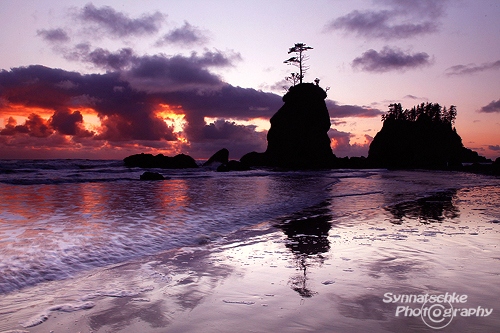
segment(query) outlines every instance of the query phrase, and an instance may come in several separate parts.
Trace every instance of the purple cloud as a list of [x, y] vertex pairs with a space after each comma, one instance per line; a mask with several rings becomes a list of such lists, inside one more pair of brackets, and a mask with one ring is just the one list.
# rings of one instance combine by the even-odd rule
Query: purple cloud
[[60, 28], [56, 29], [45, 29], [37, 30], [37, 36], [41, 37], [45, 40], [51, 42], [66, 42], [70, 40], [70, 38], [66, 32], [63, 29]]
[[124, 78], [126, 78], [134, 88], [150, 92], [168, 92], [184, 90], [209, 90], [218, 89], [225, 84], [218, 75], [211, 73], [208, 68], [213, 67], [223, 67], [232, 66], [233, 55], [227, 56], [219, 52], [207, 52], [201, 55], [192, 52], [191, 57], [186, 57], [179, 55], [168, 58], [162, 55], [144, 56], [135, 58], [131, 69], [122, 73]]
[[251, 151], [264, 151], [267, 146], [266, 132], [257, 132], [254, 125], [246, 125], [236, 124], [235, 122], [219, 119], [212, 123], [203, 125], [196, 133], [196, 138], [191, 146], [192, 151], [209, 152], [214, 152], [224, 147], [230, 147], [231, 158], [238, 158]]
[[496, 70], [500, 69], [500, 60], [498, 60], [498, 61], [486, 63], [479, 65], [474, 64], [462, 65], [456, 65], [446, 69], [446, 75], [450, 76], [455, 75], [464, 75], [473, 74], [484, 71], [492, 70]]
[[83, 117], [81, 113], [77, 110], [72, 112], [68, 110], [58, 110], [54, 112], [54, 113], [49, 122], [52, 128], [61, 134], [65, 135], [69, 135], [82, 137], [86, 137], [93, 136], [93, 133], [86, 130], [82, 128], [83, 122]]
[[371, 49], [363, 53], [362, 56], [355, 58], [352, 63], [352, 66], [368, 72], [385, 72], [393, 70], [398, 70], [403, 71], [409, 69], [425, 66], [430, 64], [429, 56], [427, 53], [423, 52], [412, 54], [406, 54], [402, 51], [398, 49], [392, 49], [386, 46], [379, 52]]
[[119, 72], [134, 88], [151, 92], [163, 92], [179, 90], [206, 89], [220, 88], [223, 83], [219, 76], [209, 71], [210, 67], [232, 67], [234, 62], [241, 60], [241, 54], [233, 52], [225, 53], [218, 51], [205, 51], [202, 55], [192, 51], [190, 56], [177, 55], [170, 58], [162, 54], [139, 56], [130, 48], [123, 48], [115, 52], [111, 52], [101, 48], [92, 49], [90, 44], [86, 43], [77, 44], [72, 50], [66, 50], [64, 57], [69, 60], [84, 62], [105, 70]]
[[412, 1], [388, 0], [381, 2], [388, 5], [390, 9], [377, 11], [364, 11], [354, 10], [346, 15], [333, 20], [325, 26], [325, 31], [334, 31], [339, 30], [362, 37], [369, 38], [378, 38], [387, 40], [394, 39], [403, 39], [436, 32], [439, 24], [438, 18], [444, 13], [444, 1]]
[[487, 113], [491, 113], [500, 112], [500, 99], [496, 101], [493, 101], [487, 105], [482, 107], [479, 111], [480, 112]]
[[369, 108], [361, 106], [351, 105], [338, 105], [337, 101], [330, 100], [326, 100], [325, 102], [329, 111], [331, 117], [334, 118], [359, 117], [367, 118], [374, 117], [378, 117], [384, 113], [382, 111], [374, 108]]
[[413, 37], [417, 35], [432, 33], [438, 30], [435, 23], [429, 21], [416, 24], [412, 23], [390, 24], [393, 14], [391, 11], [367, 12], [361, 12], [356, 10], [329, 23], [326, 28], [328, 30], [342, 30], [349, 33], [354, 33], [360, 36], [369, 38], [394, 39], [401, 39]]
[[122, 13], [116, 11], [112, 8], [108, 6], [104, 6], [100, 8], [96, 8], [91, 2], [82, 8], [77, 15], [79, 19], [87, 23], [92, 23], [103, 29], [107, 32], [114, 36], [120, 37], [131, 36], [138, 36], [152, 34], [158, 32], [166, 16], [158, 12], [143, 16], [139, 18], [133, 19]]
[[175, 44], [183, 46], [188, 46], [205, 44], [208, 40], [208, 38], [204, 32], [200, 29], [192, 25], [187, 22], [186, 21], [182, 27], [171, 30], [155, 43], [156, 46], [162, 46], [171, 44]]
[[137, 58], [132, 49], [128, 48], [123, 48], [117, 52], [113, 53], [107, 50], [101, 48], [97, 48], [91, 52], [88, 48], [81, 48], [80, 61], [91, 63], [97, 67], [102, 68], [108, 70], [119, 70], [127, 68]]

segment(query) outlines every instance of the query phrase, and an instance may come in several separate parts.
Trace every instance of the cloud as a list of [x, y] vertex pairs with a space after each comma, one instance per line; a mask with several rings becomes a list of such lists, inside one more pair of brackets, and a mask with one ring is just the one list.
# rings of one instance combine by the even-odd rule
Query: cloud
[[82, 60], [91, 63], [100, 68], [108, 70], [118, 70], [123, 69], [131, 65], [131, 64], [136, 58], [132, 49], [128, 48], [123, 48], [118, 51], [114, 53], [107, 50], [100, 48], [94, 50], [85, 54]]
[[7, 121], [6, 122], [5, 127], [0, 131], [0, 135], [8, 136], [12, 136], [18, 133], [29, 133], [29, 129], [25, 126], [18, 126], [16, 121], [13, 117], [9, 117]]
[[33, 113], [29, 115], [27, 119], [23, 125], [18, 125], [14, 118], [10, 117], [4, 129], [0, 131], [0, 135], [8, 135], [23, 134], [27, 134], [32, 137], [43, 138], [49, 137], [53, 132], [53, 131], [47, 121], [42, 118], [38, 115]]
[[289, 88], [291, 84], [286, 79], [282, 79], [282, 80], [276, 82], [270, 85], [263, 84], [262, 87], [263, 89], [267, 89], [273, 91], [279, 92], [281, 93], [285, 92], [286, 93]]
[[[186, 89], [185, 83], [200, 83], [201, 77], [192, 74], [207, 64], [217, 64], [212, 55], [206, 56], [211, 60], [201, 59], [202, 55], [177, 60], [189, 62], [187, 78], [181, 73], [176, 73], [171, 81], [171, 89], [163, 90], [140, 89], [130, 82], [139, 78], [152, 78], [164, 83], [172, 74], [167, 71], [162, 72], [161, 78], [156, 78], [155, 65], [147, 71], [142, 61], [133, 62], [131, 70], [110, 72], [103, 74], [85, 74], [40, 66], [19, 67], [0, 72], [0, 98], [2, 102], [0, 109], [0, 118], [9, 119], [1, 132], [4, 143], [7, 137], [12, 145], [23, 137], [36, 137], [46, 143], [52, 140], [61, 145], [66, 142], [68, 149], [73, 149], [77, 141], [82, 150], [91, 147], [108, 147], [128, 147], [136, 145], [135, 150], [152, 146], [172, 149], [179, 145], [179, 134], [188, 140], [184, 153], [195, 153], [206, 158], [223, 146], [237, 153], [261, 149], [266, 135], [256, 131], [254, 126], [245, 126], [223, 121], [206, 125], [204, 117], [248, 120], [254, 118], [269, 118], [283, 103], [280, 96], [252, 89], [235, 87], [221, 81], [215, 76], [209, 76], [213, 81], [203, 81], [211, 91], [192, 84], [191, 89]], [[174, 111], [184, 114], [186, 123], [181, 134], [165, 121], [165, 116], [160, 115], [161, 105], [170, 105]], [[18, 125], [9, 113], [20, 108], [35, 109], [51, 115], [47, 117], [36, 113], [30, 115], [24, 124]], [[92, 132], [84, 121], [84, 115], [81, 110], [90, 110], [100, 119], [100, 124]], [[161, 66], [170, 68], [169, 57], [159, 60]], [[54, 136], [71, 135], [70, 141], [55, 140]]]
[[100, 30], [101, 29], [113, 36], [120, 37], [133, 36], [150, 35], [158, 32], [165, 18], [164, 14], [157, 12], [148, 15], [144, 15], [139, 18], [133, 19], [122, 13], [116, 11], [112, 8], [108, 6], [104, 6], [100, 8], [96, 8], [92, 3], [88, 3], [83, 9], [79, 10], [76, 16], [77, 18], [86, 23], [93, 24]]
[[500, 112], [500, 99], [496, 101], [493, 101], [487, 105], [482, 107], [479, 111], [479, 112], [488, 113]]
[[82, 125], [83, 125], [83, 117], [81, 113], [77, 110], [72, 112], [66, 109], [67, 110], [63, 110], [55, 111], [49, 121], [51, 127], [55, 130], [61, 134], [65, 135], [69, 135], [81, 137], [90, 137], [94, 135], [94, 133], [84, 129]]
[[337, 157], [343, 157], [347, 156], [351, 157], [356, 156], [368, 156], [369, 145], [373, 139], [370, 135], [364, 135], [365, 141], [363, 144], [355, 143], [351, 144], [350, 140], [354, 135], [348, 132], [343, 132], [332, 128], [329, 130], [328, 134], [332, 141], [332, 149], [334, 153]]
[[113, 53], [100, 47], [92, 50], [91, 45], [87, 43], [77, 44], [73, 49], [64, 51], [64, 57], [69, 60], [84, 62], [108, 71], [120, 72], [124, 79], [128, 80], [135, 88], [152, 92], [192, 89], [197, 89], [213, 87], [218, 87], [223, 83], [219, 76], [210, 72], [209, 68], [217, 68], [232, 67], [235, 61], [241, 61], [241, 54], [232, 51], [224, 52], [218, 50], [212, 51], [206, 50], [201, 55], [193, 51], [190, 56], [177, 55], [169, 57], [163, 54], [138, 56], [131, 48], [123, 48]]
[[450, 76], [455, 75], [468, 75], [473, 74], [484, 71], [492, 70], [496, 70], [500, 69], [500, 60], [494, 62], [484, 63], [480, 65], [473, 64], [463, 65], [456, 65], [446, 69], [446, 75]]
[[196, 138], [191, 145], [191, 150], [194, 152], [198, 151], [207, 158], [212, 154], [207, 155], [207, 151], [214, 153], [224, 147], [229, 149], [231, 158], [236, 159], [251, 151], [265, 151], [267, 145], [266, 132], [257, 132], [254, 125], [245, 125], [237, 124], [232, 121], [227, 121], [223, 119], [217, 119], [212, 123], [203, 125], [196, 133]]
[[157, 41], [155, 45], [158, 46], [163, 46], [172, 44], [176, 44], [182, 46], [187, 46], [200, 45], [204, 44], [208, 42], [208, 38], [205, 32], [198, 28], [192, 25], [187, 22], [185, 22], [183, 26], [179, 28], [174, 29], [170, 31]]
[[331, 117], [334, 118], [359, 117], [365, 118], [378, 117], [384, 113], [380, 110], [376, 109], [362, 106], [350, 105], [338, 105], [337, 101], [330, 100], [326, 100], [325, 102], [329, 111]]
[[92, 64], [94, 67], [112, 71], [115, 71], [125, 69], [131, 65], [137, 58], [137, 56], [131, 48], [123, 48], [115, 52], [111, 52], [102, 48], [96, 48], [92, 51], [90, 43], [79, 43], [71, 49], [60, 49], [64, 57], [68, 60]]
[[440, 17], [444, 11], [444, 5], [445, 1], [435, 1], [431, 0], [419, 1], [411, 1], [392, 0], [388, 1], [378, 1], [389, 6], [389, 9], [376, 11], [363, 11], [355, 10], [344, 16], [334, 19], [325, 26], [325, 31], [332, 31], [341, 30], [348, 34], [354, 34], [361, 37], [368, 38], [378, 38], [387, 40], [412, 38], [416, 36], [433, 33], [438, 31]]
[[385, 72], [393, 70], [398, 70], [403, 71], [409, 69], [425, 66], [430, 64], [429, 56], [427, 53], [423, 52], [411, 54], [406, 54], [402, 51], [398, 49], [393, 49], [386, 46], [379, 52], [371, 49], [363, 53], [362, 56], [355, 58], [352, 63], [352, 66], [368, 72]]
[[[29, 118], [25, 125], [32, 136], [45, 137], [51, 134], [49, 130], [44, 130], [43, 125], [62, 134], [81, 136], [89, 136], [90, 132], [84, 130], [80, 112], [74, 108], [90, 108], [94, 110], [101, 120], [101, 132], [94, 138], [105, 140], [115, 141], [126, 140], [147, 140], [174, 139], [172, 129], [168, 127], [164, 121], [155, 114], [156, 105], [148, 102], [146, 94], [134, 91], [127, 82], [122, 81], [118, 73], [83, 75], [58, 69], [53, 69], [41, 66], [28, 66], [0, 72], [1, 96], [9, 103], [14, 106], [23, 106], [29, 108], [41, 108], [48, 111], [54, 110], [50, 121], [44, 120], [38, 115]], [[63, 87], [60, 82], [66, 82]], [[114, 89], [120, 86], [124, 89]], [[72, 89], [65, 88], [72, 85]]]
[[134, 88], [150, 92], [167, 92], [185, 90], [207, 90], [218, 89], [224, 84], [219, 76], [210, 72], [208, 68], [213, 67], [225, 67], [232, 66], [232, 59], [238, 58], [238, 55], [231, 55], [227, 56], [219, 52], [212, 52], [208, 51], [199, 56], [197, 53], [192, 53], [190, 57], [178, 55], [168, 58], [162, 55], [146, 56], [138, 57], [133, 61], [134, 65], [131, 69], [123, 73], [123, 77], [127, 79]]
[[50, 30], [45, 29], [37, 30], [37, 36], [41, 37], [45, 40], [51, 42], [66, 42], [70, 40], [70, 38], [66, 32], [63, 29], [60, 28], [56, 29], [48, 29]]
[[489, 144], [488, 149], [495, 151], [500, 151], [500, 145], [490, 145]]

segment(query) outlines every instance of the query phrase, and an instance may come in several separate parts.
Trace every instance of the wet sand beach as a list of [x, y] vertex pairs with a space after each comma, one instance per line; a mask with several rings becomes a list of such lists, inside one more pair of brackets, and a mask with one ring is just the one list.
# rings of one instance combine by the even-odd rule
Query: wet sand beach
[[[417, 199], [384, 206], [382, 193], [376, 191], [353, 197], [334, 197], [338, 190], [334, 186], [331, 197], [319, 204], [295, 213], [243, 228], [215, 240], [200, 241], [199, 246], [187, 246], [84, 272], [68, 279], [42, 283], [2, 296], [0, 331], [27, 332], [362, 332], [432, 332], [492, 332], [500, 328], [500, 318], [498, 305], [500, 266], [500, 212], [498, 208], [500, 190], [498, 186], [472, 187], [440, 192]], [[448, 302], [422, 303], [418, 298], [427, 295], [444, 295]], [[443, 315], [449, 307], [456, 309], [454, 318]], [[427, 307], [435, 311], [434, 316], [420, 313]], [[405, 302], [395, 298], [399, 295], [408, 297]], [[465, 302], [458, 300], [465, 294]]]

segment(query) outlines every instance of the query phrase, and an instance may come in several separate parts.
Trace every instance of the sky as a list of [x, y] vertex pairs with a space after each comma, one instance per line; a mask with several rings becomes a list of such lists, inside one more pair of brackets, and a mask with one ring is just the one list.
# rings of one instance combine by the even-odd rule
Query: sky
[[305, 82], [313, 82], [317, 77], [328, 95], [326, 101], [332, 124], [329, 134], [335, 156], [367, 156], [370, 142], [382, 126], [381, 117], [391, 103], [401, 103], [404, 109], [429, 102], [456, 106], [458, 112], [455, 126], [465, 146], [493, 160], [500, 154], [500, 0], [321, 0], [179, 1], [150, 0], [136, 1], [114, 0], [107, 1], [0, 0], [0, 158], [64, 158], [119, 159], [137, 153], [187, 154], [203, 160], [222, 148], [230, 149], [230, 159], [238, 159], [249, 151], [265, 151], [269, 118], [283, 105], [282, 97], [291, 83], [284, 79], [298, 69], [283, 62], [290, 57], [288, 50], [298, 42], [313, 48], [307, 51]]

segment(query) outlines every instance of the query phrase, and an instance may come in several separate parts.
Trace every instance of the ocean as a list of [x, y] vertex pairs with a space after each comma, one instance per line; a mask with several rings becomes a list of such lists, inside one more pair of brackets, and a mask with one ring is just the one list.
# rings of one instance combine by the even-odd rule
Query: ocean
[[[177, 170], [152, 169], [168, 178], [163, 181], [139, 181], [142, 169], [125, 167], [122, 161], [66, 160], [2, 160], [0, 164], [0, 324], [0, 330], [24, 328], [34, 332], [54, 321], [48, 314], [62, 310], [55, 300], [64, 300], [67, 312], [91, 310], [99, 297], [137, 297], [142, 292], [152, 292], [144, 281], [131, 294], [115, 285], [104, 293], [102, 283], [86, 284], [84, 289], [76, 281], [102, 275], [105, 271], [133, 263], [143, 263], [141, 277], [160, 261], [157, 256], [180, 251], [207, 251], [215, 256], [226, 250], [225, 265], [236, 265], [233, 252], [249, 246], [257, 252], [270, 243], [274, 249], [252, 259], [269, 259], [272, 253], [284, 261], [292, 260], [295, 272], [305, 271], [303, 277], [288, 274], [282, 286], [301, 300], [319, 300], [327, 295], [304, 285], [316, 281], [320, 289], [331, 284], [339, 288], [344, 274], [347, 294], [337, 293], [329, 298], [341, 318], [378, 320], [376, 331], [392, 331], [402, 326], [384, 326], [383, 322], [400, 320], [384, 300], [393, 300], [387, 293], [448, 292], [466, 293], [473, 304], [493, 308], [499, 295], [500, 258], [500, 178], [469, 173], [415, 170], [400, 171], [376, 169], [372, 170], [280, 171], [262, 169], [243, 172], [218, 173], [212, 168]], [[463, 322], [481, 325], [470, 331], [487, 331], [499, 324], [499, 308], [495, 308], [492, 316]], [[311, 331], [332, 331], [327, 317], [319, 317], [320, 324], [310, 324]], [[253, 305], [256, 300], [224, 299], [222, 305]], [[168, 277], [161, 288], [173, 287], [175, 268], [162, 272]], [[114, 321], [101, 318], [100, 326], [94, 323], [93, 332], [104, 329]], [[355, 303], [360, 291], [368, 289], [372, 298]], [[280, 267], [279, 260], [275, 258], [264, 265], [269, 270]], [[36, 301], [23, 299], [23, 294], [38, 294]], [[149, 275], [151, 282], [158, 281], [158, 269]], [[306, 279], [306, 267], [319, 270]], [[171, 320], [161, 325], [180, 325], [171, 314]], [[214, 287], [208, 292], [205, 285], [203, 295], [213, 297]], [[114, 331], [125, 330], [124, 326], [112, 326]], [[216, 277], [229, 282], [228, 274]], [[289, 261], [282, 270], [292, 269]], [[384, 281], [385, 290], [380, 288], [379, 281]], [[337, 266], [327, 262], [338, 259]], [[424, 324], [420, 319], [417, 328]]]

